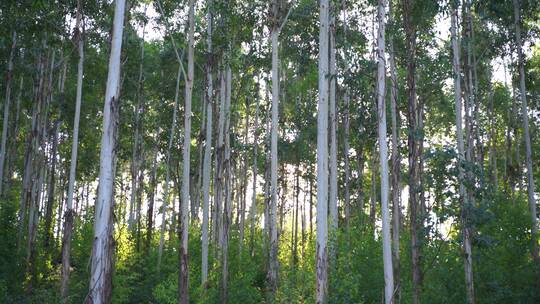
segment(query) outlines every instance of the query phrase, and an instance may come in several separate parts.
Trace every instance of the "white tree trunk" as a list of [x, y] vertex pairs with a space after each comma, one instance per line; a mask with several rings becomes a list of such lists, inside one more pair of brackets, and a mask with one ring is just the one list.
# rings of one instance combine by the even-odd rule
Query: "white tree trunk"
[[[240, 206], [238, 210], [240, 214], [237, 216], [240, 218], [239, 222], [240, 228], [239, 239], [240, 252], [242, 251], [245, 235], [245, 218], [247, 195], [247, 172], [249, 159], [247, 149], [244, 153], [242, 168], [241, 184], [240, 189], [241, 193], [237, 194], [241, 197], [237, 200]], [[244, 140], [244, 146], [248, 146], [249, 115], [249, 102], [246, 102], [246, 115], [245, 119]]]
[[528, 201], [530, 210], [531, 222], [532, 255], [537, 265], [540, 266], [540, 261], [538, 241], [538, 224], [536, 206], [536, 202], [534, 190], [534, 180], [532, 164], [532, 152], [528, 116], [527, 93], [525, 83], [524, 56], [522, 48], [520, 18], [520, 5], [519, 0], [513, 0], [515, 25], [516, 40], [518, 55], [520, 86], [520, 94], [522, 105], [522, 117], [524, 133], [525, 147], [525, 152], [527, 171], [527, 179], [528, 183], [527, 187], [528, 193]]
[[389, 193], [390, 195], [389, 182], [388, 149], [387, 137], [386, 114], [386, 105], [385, 98], [386, 80], [385, 69], [386, 71], [385, 56], [385, 0], [378, 0], [378, 29], [377, 46], [377, 85], [378, 123], [379, 155], [381, 170], [381, 194], [382, 216], [382, 231], [383, 253], [384, 276], [385, 284], [385, 303], [389, 304], [393, 304], [394, 286], [391, 243], [392, 242], [390, 230]]
[[[451, 32], [453, 56], [454, 87], [455, 93], [456, 129], [458, 156], [458, 173], [460, 200], [463, 209], [467, 208], [468, 200], [468, 196], [466, 188], [464, 184], [465, 174], [463, 167], [465, 159], [463, 130], [462, 121], [462, 105], [460, 61], [460, 50], [457, 32], [457, 27], [458, 12], [457, 8], [454, 8], [451, 15]], [[470, 231], [466, 224], [466, 220], [462, 220], [464, 225], [463, 230], [464, 238], [463, 242], [465, 257], [464, 255], [465, 275], [467, 291], [467, 297], [468, 303], [474, 303], [474, 289], [472, 273], [472, 252], [470, 240]]]
[[228, 295], [228, 251], [230, 228], [232, 220], [232, 195], [233, 179], [231, 167], [230, 150], [230, 111], [231, 103], [232, 81], [232, 72], [229, 64], [225, 69], [226, 74], [225, 77], [226, 88], [225, 86], [224, 125], [224, 134], [223, 159], [221, 163], [222, 167], [222, 182], [221, 187], [223, 206], [221, 237], [222, 279], [221, 299], [222, 303], [227, 303]]
[[328, 231], [328, 223], [327, 219], [328, 205], [328, 109], [328, 87], [329, 65], [328, 57], [329, 45], [329, 0], [320, 0], [319, 59], [318, 87], [319, 97], [318, 101], [317, 128], [317, 216], [316, 225], [317, 232], [316, 249], [316, 271], [317, 289], [316, 302], [321, 304], [327, 302], [328, 278], [328, 253], [327, 249]]
[[195, 0], [190, 0], [189, 5], [189, 23], [188, 46], [188, 60], [187, 75], [185, 87], [184, 131], [183, 152], [182, 193], [182, 199], [180, 211], [180, 262], [179, 285], [179, 304], [188, 304], [189, 300], [188, 290], [189, 280], [188, 255], [188, 230], [189, 226], [188, 217], [188, 208], [190, 200], [190, 159], [191, 137], [191, 110], [194, 70], [194, 12]]
[[91, 260], [91, 275], [89, 287], [89, 301], [95, 304], [110, 303], [112, 294], [113, 248], [114, 244], [112, 239], [113, 229], [112, 217], [115, 168], [115, 142], [117, 125], [116, 118], [118, 114], [118, 99], [121, 62], [120, 63], [125, 7], [125, 0], [116, 0], [109, 65], [103, 116], [103, 131], [101, 144], [100, 161], [99, 186], [95, 212], [94, 239]]
[[257, 185], [258, 163], [258, 154], [259, 120], [259, 79], [257, 79], [256, 92], [256, 103], [254, 123], [254, 129], [253, 152], [253, 163], [252, 168], [253, 176], [252, 195], [250, 211], [250, 245], [251, 255], [254, 256], [254, 244], [255, 224], [257, 208], [256, 202], [257, 194]]
[[208, 239], [209, 221], [209, 196], [211, 169], [210, 159], [211, 159], [212, 134], [213, 110], [213, 99], [212, 56], [212, 12], [211, 10], [212, 0], [207, 0], [207, 49], [208, 53], [207, 70], [207, 104], [206, 109], [207, 113], [206, 122], [206, 128], [205, 145], [203, 165], [203, 208], [202, 231], [202, 263], [201, 276], [202, 284], [205, 288], [208, 283], [208, 247], [209, 243]]
[[333, 259], [335, 258], [334, 243], [335, 234], [338, 226], [338, 200], [337, 167], [337, 126], [336, 103], [336, 61], [335, 38], [335, 16], [330, 16], [329, 35], [330, 35], [329, 44], [330, 59], [329, 66], [330, 71], [329, 78], [329, 101], [330, 145], [329, 176], [329, 209], [330, 219], [329, 223], [330, 233], [332, 240], [330, 243], [330, 255], [333, 263], [334, 263]]
[[279, 108], [279, 74], [278, 70], [279, 62], [279, 40], [278, 42], [279, 34], [275, 26], [271, 32], [272, 58], [272, 94], [271, 117], [271, 134], [270, 138], [271, 146], [270, 183], [270, 225], [270, 261], [268, 273], [269, 288], [273, 294], [277, 290], [278, 270], [278, 263], [277, 259], [278, 249], [277, 216], [277, 201], [278, 197], [277, 190], [278, 184], [277, 177], [278, 157], [277, 153], [278, 131], [278, 126], [279, 120], [278, 116]]
[[68, 295], [68, 289], [70, 270], [70, 260], [74, 213], [72, 204], [73, 198], [74, 187], [76, 176], [78, 145], [79, 127], [80, 113], [82, 98], [83, 70], [84, 64], [84, 46], [83, 33], [81, 25], [82, 19], [82, 11], [81, 0], [78, 1], [76, 27], [78, 35], [78, 48], [79, 56], [77, 80], [74, 123], [71, 156], [66, 206], [63, 238], [62, 243], [62, 270], [61, 293], [61, 297], [64, 298]]
[[17, 34], [14, 30], [12, 37], [12, 44], [10, 54], [8, 61], [7, 75], [6, 90], [5, 88], [6, 94], [4, 105], [2, 133], [0, 153], [0, 196], [3, 192], [4, 172], [4, 167], [6, 156], [6, 148], [8, 129], [9, 116], [11, 100], [11, 91], [13, 76], [13, 60], [15, 55], [17, 43]]

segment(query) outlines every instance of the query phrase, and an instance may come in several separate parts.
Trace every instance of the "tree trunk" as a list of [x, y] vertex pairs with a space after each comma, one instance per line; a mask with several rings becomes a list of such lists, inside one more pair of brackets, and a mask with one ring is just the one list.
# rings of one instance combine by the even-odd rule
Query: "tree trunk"
[[515, 25], [517, 51], [518, 51], [519, 74], [520, 80], [520, 94], [522, 105], [521, 113], [522, 115], [524, 135], [527, 172], [527, 183], [528, 201], [531, 215], [531, 235], [532, 247], [531, 252], [534, 260], [538, 267], [540, 267], [540, 261], [538, 241], [538, 224], [536, 208], [536, 202], [534, 190], [534, 180], [532, 164], [532, 156], [531, 139], [529, 130], [527, 96], [525, 81], [525, 76], [524, 55], [522, 49], [520, 17], [520, 4], [519, 0], [513, 0]]
[[[141, 160], [140, 161], [137, 172], [138, 176], [137, 177], [137, 184], [139, 185], [136, 190], [137, 194], [136, 195], [136, 204], [135, 223], [136, 221], [135, 230], [136, 235], [135, 244], [135, 248], [137, 253], [139, 253], [141, 249], [141, 236], [142, 220], [141, 215], [143, 194], [144, 176], [144, 168], [146, 165], [144, 152], [142, 152], [142, 146], [140, 150], [141, 154], [139, 156]], [[84, 193], [84, 187], [83, 190]]]
[[[20, 251], [22, 248], [23, 237], [25, 230], [25, 226], [31, 203], [31, 199], [36, 171], [35, 156], [37, 152], [39, 128], [39, 121], [43, 106], [44, 77], [46, 61], [44, 58], [43, 51], [41, 51], [38, 58], [36, 73], [37, 81], [34, 82], [34, 90], [31, 125], [30, 127], [31, 131], [28, 136], [25, 150], [22, 188], [22, 192], [20, 196], [20, 205], [18, 217], [18, 226], [17, 247]], [[43, 44], [44, 46], [46, 44], [44, 39]]]
[[273, 299], [277, 290], [278, 278], [278, 236], [277, 225], [278, 175], [278, 156], [277, 152], [278, 136], [278, 127], [279, 121], [278, 117], [279, 109], [279, 63], [279, 30], [277, 22], [279, 9], [279, 2], [276, 0], [272, 2], [272, 14], [275, 19], [270, 35], [272, 51], [272, 93], [271, 116], [271, 129], [270, 144], [271, 148], [270, 177], [270, 194], [271, 196], [269, 214], [270, 220], [269, 224], [270, 232], [270, 250], [268, 274], [268, 288]]
[[188, 46], [188, 63], [185, 94], [184, 125], [183, 157], [182, 188], [182, 199], [180, 211], [180, 247], [179, 251], [180, 259], [179, 286], [179, 304], [188, 304], [189, 300], [188, 292], [189, 280], [188, 255], [188, 230], [189, 226], [188, 217], [188, 208], [190, 200], [190, 159], [191, 137], [191, 108], [193, 84], [194, 70], [194, 8], [195, 4], [194, 0], [190, 0], [189, 5], [189, 23]]
[[48, 188], [45, 218], [45, 233], [44, 246], [47, 251], [50, 246], [51, 239], [53, 239], [53, 233], [52, 229], [53, 219], [53, 211], [55, 199], [56, 168], [58, 147], [58, 137], [59, 129], [61, 122], [57, 121], [54, 126], [53, 131], [52, 138], [52, 147], [50, 153], [51, 161], [50, 174], [48, 184]]
[[149, 254], [152, 241], [153, 237], [154, 221], [153, 222], [155, 199], [155, 195], [157, 184], [157, 165], [158, 167], [157, 158], [157, 151], [154, 151], [152, 170], [150, 178], [150, 187], [148, 195], [148, 200], [146, 236], [146, 245], [145, 247], [147, 255]]
[[225, 83], [226, 85], [225, 90], [224, 119], [223, 131], [224, 135], [223, 142], [223, 155], [221, 163], [222, 169], [221, 168], [222, 175], [221, 194], [223, 210], [222, 218], [221, 243], [222, 280], [221, 293], [221, 303], [227, 303], [228, 297], [228, 279], [229, 275], [228, 270], [228, 254], [229, 236], [232, 219], [232, 194], [233, 180], [231, 167], [230, 146], [230, 115], [231, 97], [232, 75], [231, 69], [228, 64], [225, 69]]
[[394, 281], [393, 272], [390, 227], [389, 197], [390, 193], [389, 184], [388, 151], [386, 117], [385, 87], [386, 77], [385, 72], [386, 67], [385, 58], [385, 0], [378, 0], [378, 21], [377, 58], [377, 88], [378, 120], [379, 154], [381, 170], [381, 188], [382, 222], [383, 258], [385, 287], [385, 303], [391, 304], [394, 303]]
[[300, 173], [299, 164], [297, 164], [296, 173], [296, 186], [295, 203], [293, 221], [293, 247], [292, 245], [293, 268], [295, 269], [297, 268], [298, 260], [298, 228], [299, 206], [300, 184]]
[[347, 88], [346, 90], [344, 100], [344, 112], [343, 117], [344, 133], [343, 146], [344, 152], [343, 156], [344, 166], [344, 203], [345, 220], [346, 230], [349, 231], [350, 227], [350, 168], [349, 152], [350, 148], [349, 140], [350, 120], [349, 116], [350, 108], [350, 96]]
[[257, 206], [256, 202], [257, 196], [257, 185], [258, 163], [258, 157], [259, 117], [259, 78], [257, 78], [256, 91], [256, 105], [254, 123], [254, 128], [253, 151], [253, 163], [252, 167], [253, 177], [252, 194], [250, 216], [250, 247], [251, 255], [254, 256], [254, 248], [255, 224], [257, 210]]
[[421, 183], [421, 149], [421, 145], [423, 134], [420, 121], [423, 118], [418, 115], [420, 114], [416, 93], [416, 42], [417, 31], [413, 16], [412, 9], [415, 5], [416, 0], [402, 0], [403, 12], [403, 24], [405, 29], [407, 60], [407, 95], [408, 101], [407, 116], [409, 132], [408, 138], [409, 178], [409, 206], [411, 237], [412, 279], [412, 288], [413, 304], [419, 304], [421, 300], [422, 280], [423, 282], [421, 267], [421, 243], [419, 240], [422, 229], [423, 223], [421, 216], [419, 218], [419, 208], [421, 201], [422, 184]]
[[378, 172], [377, 159], [378, 158], [377, 153], [377, 146], [376, 143], [373, 147], [372, 153], [370, 158], [371, 180], [370, 203], [369, 218], [371, 226], [375, 228], [376, 220], [376, 215], [377, 197], [378, 199], [377, 192], [377, 184], [376, 186]]
[[365, 213], [365, 209], [364, 184], [364, 173], [365, 163], [364, 146], [361, 142], [356, 151], [357, 157], [358, 179], [357, 184], [358, 182], [358, 191], [357, 202], [358, 200], [357, 206], [359, 211], [359, 215], [360, 219], [363, 219]]
[[13, 30], [12, 39], [12, 44], [10, 53], [8, 61], [5, 92], [6, 94], [4, 104], [3, 122], [2, 131], [1, 145], [0, 150], [0, 195], [4, 194], [3, 193], [4, 173], [4, 166], [6, 158], [6, 148], [8, 129], [9, 116], [11, 100], [11, 90], [13, 78], [13, 62], [15, 54], [17, 47], [17, 33]]
[[330, 142], [329, 175], [329, 214], [330, 218], [329, 223], [330, 245], [329, 249], [331, 264], [335, 264], [335, 240], [338, 224], [338, 199], [337, 166], [337, 129], [336, 100], [336, 58], [335, 39], [336, 31], [335, 18], [330, 12], [329, 37], [329, 73], [329, 119]]
[[328, 87], [329, 65], [328, 57], [329, 47], [329, 0], [320, 0], [320, 7], [319, 48], [318, 86], [319, 96], [318, 102], [317, 125], [317, 213], [316, 272], [317, 288], [316, 303], [321, 304], [326, 303], [328, 299], [328, 253], [327, 249], [328, 233], [328, 223], [327, 219], [328, 205], [328, 99]]
[[[390, 75], [391, 87], [390, 91], [392, 135], [391, 170], [391, 187], [392, 209], [392, 241], [394, 276], [394, 283], [395, 287], [394, 302], [399, 304], [401, 295], [400, 272], [400, 248], [399, 244], [400, 226], [401, 213], [400, 180], [400, 162], [401, 162], [399, 150], [399, 131], [398, 118], [399, 114], [398, 101], [398, 82], [396, 70], [395, 55], [394, 49], [393, 34], [389, 36], [389, 57]], [[392, 0], [390, 0], [389, 7], [389, 12], [390, 24], [393, 24], [393, 10]]]
[[488, 84], [489, 91], [488, 96], [489, 103], [488, 107], [489, 127], [489, 156], [488, 154], [489, 162], [489, 166], [491, 183], [492, 189], [496, 192], [498, 191], [499, 181], [497, 163], [497, 138], [495, 132], [495, 128], [496, 118], [494, 108], [494, 104], [493, 100], [494, 98], [493, 87], [490, 81]]
[[462, 220], [464, 240], [463, 239], [465, 274], [467, 293], [467, 299], [468, 303], [474, 303], [474, 289], [472, 271], [472, 261], [470, 237], [470, 230], [468, 226], [467, 218], [465, 216], [469, 197], [464, 182], [465, 177], [464, 166], [465, 157], [464, 154], [464, 143], [462, 121], [461, 81], [460, 76], [460, 51], [457, 33], [457, 8], [454, 8], [452, 12], [451, 21], [451, 28], [453, 59], [454, 80], [455, 100], [456, 122], [456, 130], [458, 154], [459, 189], [462, 212]]
[[121, 53], [125, 5], [125, 0], [117, 0], [115, 4], [115, 10], [112, 35], [112, 39], [103, 116], [103, 130], [100, 157], [100, 166], [98, 196], [96, 203], [96, 213], [94, 228], [94, 239], [91, 260], [91, 275], [89, 287], [89, 302], [94, 304], [111, 303], [112, 292], [113, 253], [114, 249], [112, 213], [114, 203], [113, 198], [115, 170], [115, 149], [117, 133], [117, 120], [119, 112], [118, 103], [120, 68], [120, 57]]
[[201, 283], [203, 287], [208, 288], [208, 248], [209, 242], [208, 238], [209, 222], [209, 195], [211, 171], [211, 159], [212, 135], [213, 129], [212, 125], [213, 119], [213, 83], [212, 72], [213, 64], [212, 41], [212, 0], [207, 0], [207, 49], [208, 53], [206, 74], [207, 80], [207, 94], [206, 98], [207, 102], [206, 111], [207, 111], [205, 145], [203, 165], [203, 178], [202, 182], [203, 186], [203, 208], [202, 231], [202, 250]]
[[[239, 218], [240, 218], [239, 223], [239, 239], [240, 253], [242, 250], [244, 241], [245, 229], [245, 216], [247, 196], [247, 171], [249, 159], [248, 154], [246, 149], [244, 152], [244, 157], [242, 167], [242, 171], [240, 191], [239, 196], [241, 197], [237, 200], [240, 204], [239, 213], [240, 211]], [[250, 101], [246, 100], [246, 115], [245, 119], [244, 140], [244, 146], [247, 147], [248, 145], [249, 114], [249, 102]]]

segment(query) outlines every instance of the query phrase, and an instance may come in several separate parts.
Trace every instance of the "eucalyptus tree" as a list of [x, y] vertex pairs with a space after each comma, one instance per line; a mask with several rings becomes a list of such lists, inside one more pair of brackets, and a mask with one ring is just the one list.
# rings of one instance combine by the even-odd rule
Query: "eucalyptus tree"
[[125, 7], [125, 0], [116, 0], [111, 41], [111, 47], [104, 107], [103, 114], [103, 130], [101, 143], [99, 184], [96, 205], [93, 248], [91, 258], [91, 273], [88, 298], [94, 304], [110, 303], [112, 298], [112, 276], [114, 265], [113, 257], [114, 245], [112, 237], [114, 225], [112, 221], [115, 167], [115, 148], [117, 133], [117, 123], [119, 111], [118, 97], [120, 89], [120, 57], [121, 53]]
[[407, 71], [407, 93], [408, 105], [407, 109], [408, 135], [409, 188], [409, 208], [411, 243], [413, 303], [417, 304], [421, 302], [422, 275], [421, 270], [421, 243], [419, 239], [423, 224], [420, 213], [422, 184], [421, 180], [422, 170], [421, 166], [423, 134], [422, 125], [422, 109], [417, 100], [416, 83], [417, 24], [413, 17], [417, 14], [419, 0], [402, 0], [403, 24], [405, 32], [405, 43]]
[[400, 238], [401, 199], [400, 194], [400, 163], [401, 161], [399, 149], [399, 133], [398, 118], [399, 114], [398, 101], [398, 82], [396, 62], [394, 46], [394, 32], [397, 30], [394, 23], [393, 0], [389, 0], [389, 8], [388, 13], [389, 17], [390, 33], [388, 40], [388, 44], [390, 81], [390, 102], [392, 137], [391, 166], [391, 189], [392, 211], [392, 250], [394, 273], [394, 283], [396, 290], [394, 302], [399, 303], [401, 291], [400, 276], [400, 246], [399, 242]]
[[208, 248], [209, 242], [208, 238], [209, 222], [209, 195], [210, 185], [211, 167], [210, 160], [211, 156], [212, 136], [213, 131], [212, 127], [213, 117], [213, 82], [212, 67], [213, 63], [212, 46], [212, 28], [213, 24], [212, 11], [212, 0], [207, 0], [207, 14], [206, 18], [207, 24], [207, 51], [208, 55], [206, 67], [207, 86], [206, 97], [206, 130], [203, 166], [203, 178], [202, 182], [203, 200], [202, 237], [202, 258], [201, 275], [202, 285], [206, 287], [208, 283]]
[[[338, 227], [338, 192], [337, 171], [338, 167], [337, 162], [337, 132], [336, 79], [336, 18], [333, 12], [336, 11], [333, 6], [330, 8], [329, 35], [329, 105], [329, 139], [330, 143], [329, 158], [329, 216], [330, 214], [329, 229], [331, 238], [335, 239], [335, 235]], [[335, 256], [334, 245], [334, 241], [331, 241], [330, 246], [330, 252], [331, 262], [334, 263]]]
[[191, 109], [192, 101], [194, 70], [194, 47], [195, 7], [195, 0], [189, 0], [189, 6], [188, 21], [189, 25], [188, 36], [188, 55], [187, 76], [185, 80], [185, 97], [184, 120], [183, 160], [182, 173], [182, 199], [180, 211], [180, 246], [179, 250], [180, 258], [179, 287], [179, 303], [184, 304], [189, 303], [188, 289], [189, 285], [188, 250], [188, 231], [189, 227], [188, 216], [188, 208], [190, 200], [190, 159], [191, 137], [191, 118], [192, 114]]
[[328, 302], [328, 252], [327, 248], [328, 234], [328, 222], [327, 218], [328, 204], [328, 84], [329, 64], [328, 60], [329, 44], [329, 0], [320, 0], [319, 51], [319, 60], [318, 87], [319, 95], [317, 113], [317, 213], [316, 268], [316, 273], [317, 287], [316, 302], [321, 304]]
[[283, 27], [287, 20], [292, 8], [292, 4], [284, 18], [283, 16], [284, 10], [286, 7], [285, 2], [281, 0], [273, 0], [270, 6], [270, 18], [271, 22], [270, 29], [270, 36], [272, 52], [271, 58], [272, 66], [271, 76], [272, 82], [271, 124], [270, 137], [270, 153], [271, 157], [270, 166], [270, 216], [270, 249], [268, 273], [268, 283], [271, 296], [274, 297], [278, 284], [278, 247], [277, 214], [277, 198], [278, 186], [277, 182], [278, 154], [278, 126], [279, 120], [278, 116], [279, 110], [279, 96], [280, 92], [279, 83], [279, 36]]
[[458, 39], [457, 28], [458, 12], [457, 5], [451, 9], [451, 37], [453, 57], [454, 87], [456, 122], [457, 151], [458, 161], [457, 159], [459, 186], [459, 193], [462, 211], [462, 220], [464, 257], [465, 275], [467, 291], [467, 299], [468, 303], [474, 303], [474, 291], [472, 267], [472, 257], [471, 234], [470, 228], [468, 224], [468, 218], [464, 216], [469, 203], [468, 200], [469, 196], [465, 184], [465, 179], [464, 166], [465, 162], [464, 141], [462, 122], [462, 101], [461, 82], [460, 59], [460, 49]]
[[384, 275], [385, 285], [385, 303], [394, 304], [394, 282], [392, 260], [390, 225], [389, 199], [390, 191], [389, 187], [388, 152], [386, 116], [385, 88], [386, 84], [385, 36], [385, 30], [386, 0], [378, 0], [378, 10], [377, 59], [377, 108], [378, 128], [379, 150], [379, 155], [381, 171], [381, 194], [382, 216], [382, 230], [383, 252]]

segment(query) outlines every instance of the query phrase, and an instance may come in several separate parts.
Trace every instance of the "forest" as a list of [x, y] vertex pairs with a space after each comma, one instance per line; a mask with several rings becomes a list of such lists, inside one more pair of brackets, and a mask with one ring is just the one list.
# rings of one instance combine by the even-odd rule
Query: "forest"
[[540, 168], [540, 0], [2, 0], [0, 8], [0, 303], [181, 303], [362, 303], [407, 304], [468, 303], [540, 303], [540, 269], [538, 208]]

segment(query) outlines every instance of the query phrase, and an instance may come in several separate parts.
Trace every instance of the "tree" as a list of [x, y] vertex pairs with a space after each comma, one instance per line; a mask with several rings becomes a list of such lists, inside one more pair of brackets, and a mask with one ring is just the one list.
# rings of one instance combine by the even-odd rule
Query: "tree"
[[463, 239], [465, 273], [467, 292], [467, 297], [468, 303], [474, 303], [474, 290], [472, 268], [472, 256], [470, 234], [470, 230], [467, 217], [464, 217], [469, 204], [468, 200], [469, 196], [466, 188], [464, 184], [465, 177], [464, 168], [465, 159], [463, 130], [462, 125], [462, 107], [460, 60], [460, 50], [458, 42], [457, 27], [458, 12], [455, 6], [451, 13], [451, 35], [453, 56], [453, 60], [452, 64], [454, 73], [454, 88], [456, 120], [456, 138], [457, 136], [458, 166], [459, 192], [462, 211]]
[[115, 6], [108, 73], [103, 114], [103, 131], [101, 145], [98, 195], [96, 203], [96, 213], [94, 228], [94, 237], [91, 261], [91, 274], [89, 288], [89, 301], [96, 304], [107, 303], [111, 302], [112, 289], [113, 255], [114, 246], [112, 237], [113, 231], [112, 215], [114, 203], [113, 199], [115, 170], [115, 150], [117, 131], [117, 122], [119, 111], [118, 99], [120, 86], [120, 57], [121, 53], [125, 4], [125, 0], [117, 0]]
[[205, 145], [203, 165], [203, 208], [202, 231], [202, 266], [201, 275], [202, 285], [207, 287], [208, 281], [208, 246], [209, 242], [208, 238], [209, 220], [209, 196], [211, 169], [210, 159], [211, 157], [213, 112], [213, 84], [212, 67], [213, 63], [212, 44], [212, 0], [207, 0], [207, 48], [208, 56], [206, 68], [207, 86], [207, 94], [206, 99], [207, 103], [206, 108], [207, 113], [206, 122], [206, 128]]
[[411, 245], [413, 291], [413, 303], [417, 304], [421, 302], [422, 277], [421, 264], [421, 243], [419, 239], [423, 225], [423, 221], [420, 214], [420, 210], [422, 186], [421, 178], [422, 172], [421, 166], [423, 134], [422, 125], [422, 108], [418, 103], [416, 89], [416, 75], [417, 29], [413, 17], [413, 10], [416, 6], [417, 0], [402, 0], [403, 18], [403, 26], [405, 30], [405, 42], [407, 70], [407, 97], [408, 101], [407, 114], [407, 118], [409, 131], [408, 140], [409, 176], [409, 202]]
[[399, 133], [398, 118], [399, 114], [398, 101], [398, 83], [395, 58], [394, 43], [394, 30], [395, 32], [393, 9], [393, 0], [389, 0], [389, 22], [391, 31], [389, 36], [388, 43], [390, 78], [390, 107], [391, 115], [392, 137], [391, 166], [391, 188], [392, 210], [392, 246], [394, 274], [394, 284], [396, 289], [394, 302], [399, 303], [401, 291], [400, 276], [400, 246], [399, 242], [400, 238], [401, 213], [400, 180], [400, 163], [401, 161], [399, 149]]
[[188, 231], [189, 227], [188, 216], [188, 208], [190, 200], [190, 159], [191, 137], [191, 118], [192, 114], [191, 109], [194, 72], [194, 21], [195, 0], [190, 0], [189, 5], [188, 21], [189, 25], [188, 40], [188, 62], [186, 84], [185, 94], [184, 123], [183, 158], [182, 183], [182, 199], [180, 211], [180, 250], [179, 295], [179, 304], [187, 304], [189, 301], [188, 293], [189, 279], [188, 256]]
[[394, 303], [394, 281], [393, 272], [390, 227], [389, 197], [390, 193], [389, 184], [388, 159], [388, 152], [386, 120], [386, 111], [385, 92], [386, 76], [385, 71], [386, 67], [385, 58], [385, 0], [378, 0], [378, 7], [377, 64], [377, 107], [379, 150], [379, 155], [381, 171], [381, 193], [382, 215], [383, 260], [384, 266], [385, 292], [385, 303]]
[[317, 229], [316, 252], [316, 268], [317, 290], [316, 303], [326, 303], [328, 299], [328, 253], [327, 249], [328, 233], [328, 223], [327, 219], [328, 201], [328, 99], [328, 86], [329, 64], [328, 59], [329, 45], [329, 4], [328, 0], [320, 0], [320, 6], [319, 47], [319, 57], [318, 88], [319, 94], [317, 116]]

